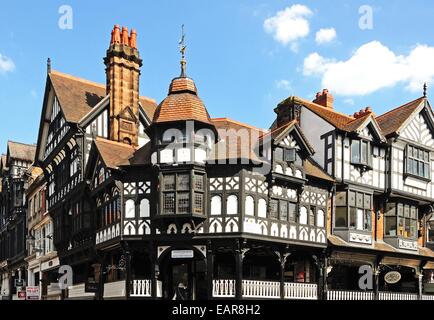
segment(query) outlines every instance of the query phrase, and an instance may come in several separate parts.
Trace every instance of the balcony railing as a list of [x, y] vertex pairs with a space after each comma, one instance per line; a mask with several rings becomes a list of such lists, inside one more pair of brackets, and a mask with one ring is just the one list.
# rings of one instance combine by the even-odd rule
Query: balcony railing
[[[327, 299], [330, 300], [374, 300], [374, 292], [355, 291], [331, 290], [327, 291]], [[411, 293], [391, 292], [386, 292], [380, 291], [378, 295], [378, 300], [404, 301], [409, 300], [419, 300], [418, 294]], [[427, 295], [423, 295], [421, 300], [434, 300], [434, 296]]]
[[[152, 296], [152, 280], [148, 279], [137, 279], [132, 281], [131, 288], [130, 297], [147, 298], [153, 297]], [[161, 281], [157, 281], [157, 298], [162, 296], [162, 283]]]
[[379, 295], [379, 300], [391, 300], [395, 301], [402, 300], [417, 300], [419, 299], [418, 294], [406, 293], [385, 292], [384, 292], [380, 292]]
[[249, 298], [270, 299], [280, 299], [280, 282], [261, 281], [249, 280], [242, 280], [242, 292], [243, 298]]
[[317, 300], [318, 298], [318, 286], [317, 284], [295, 283], [285, 283], [284, 286], [285, 299], [300, 300]]
[[235, 280], [213, 280], [213, 297], [216, 298], [234, 298], [235, 296]]
[[[242, 297], [249, 299], [281, 299], [280, 282], [249, 280], [242, 280]], [[318, 300], [318, 288], [317, 284], [295, 283], [284, 283], [284, 298], [290, 300]], [[236, 286], [236, 281], [227, 279], [218, 279], [213, 281], [213, 298], [235, 298]]]
[[374, 300], [374, 293], [372, 292], [358, 291], [347, 291], [333, 290], [329, 290], [331, 291], [327, 291], [327, 300]]

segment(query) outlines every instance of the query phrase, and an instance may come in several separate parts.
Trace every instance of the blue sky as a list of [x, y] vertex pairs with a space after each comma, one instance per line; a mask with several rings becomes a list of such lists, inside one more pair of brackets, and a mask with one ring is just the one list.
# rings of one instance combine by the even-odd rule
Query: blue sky
[[[289, 1], [231, 0], [209, 1], [190, 0], [134, 1], [3, 1], [0, 13], [1, 38], [0, 43], [0, 152], [4, 152], [7, 139], [31, 143], [36, 142], [46, 76], [46, 58], [51, 57], [54, 69], [99, 82], [105, 82], [103, 59], [109, 43], [111, 30], [114, 24], [124, 25], [138, 30], [138, 45], [144, 62], [141, 79], [141, 94], [154, 98], [159, 102], [165, 97], [171, 79], [179, 74], [179, 59], [178, 44], [181, 24], [185, 24], [187, 39], [187, 74], [196, 81], [200, 94], [212, 117], [228, 117], [260, 127], [268, 127], [274, 118], [273, 109], [278, 102], [293, 94], [310, 99], [325, 86], [335, 95], [335, 108], [349, 114], [371, 105], [377, 114], [421, 96], [423, 81], [434, 83], [434, 41], [431, 24], [434, 12], [434, 2], [422, 0], [368, 1]], [[69, 5], [73, 11], [72, 29], [59, 29], [59, 7]], [[360, 15], [359, 10], [362, 5], [369, 5], [372, 10], [373, 28], [361, 29], [359, 23], [361, 18], [366, 18], [366, 8]]]

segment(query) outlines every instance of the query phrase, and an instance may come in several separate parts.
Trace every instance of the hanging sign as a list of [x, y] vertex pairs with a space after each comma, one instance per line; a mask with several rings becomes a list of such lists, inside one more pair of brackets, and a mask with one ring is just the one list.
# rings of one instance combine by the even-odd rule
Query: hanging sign
[[389, 284], [394, 284], [398, 283], [401, 279], [402, 277], [400, 273], [396, 271], [390, 271], [392, 272], [388, 272], [384, 277], [384, 281]]

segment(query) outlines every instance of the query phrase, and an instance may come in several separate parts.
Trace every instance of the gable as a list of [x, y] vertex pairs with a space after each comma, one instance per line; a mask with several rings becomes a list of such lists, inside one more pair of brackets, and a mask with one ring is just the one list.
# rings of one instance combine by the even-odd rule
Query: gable
[[49, 78], [47, 80], [43, 104], [39, 129], [36, 153], [36, 161], [41, 162], [45, 160], [50, 155], [57, 145], [66, 135], [69, 131], [70, 127], [64, 114], [57, 96]]
[[283, 138], [281, 140], [279, 144], [278, 142], [278, 145], [283, 147], [290, 148], [294, 148], [298, 150], [300, 150], [300, 146], [297, 142], [297, 141], [292, 132], [288, 134]]
[[290, 148], [294, 148], [310, 156], [314, 154], [314, 150], [309, 143], [306, 138], [303, 134], [299, 126], [294, 122], [280, 128], [276, 129], [271, 133], [274, 139], [274, 144], [284, 147]]
[[430, 116], [425, 109], [414, 116], [414, 117], [403, 129], [400, 136], [405, 139], [427, 147], [434, 148], [434, 133], [428, 119]]

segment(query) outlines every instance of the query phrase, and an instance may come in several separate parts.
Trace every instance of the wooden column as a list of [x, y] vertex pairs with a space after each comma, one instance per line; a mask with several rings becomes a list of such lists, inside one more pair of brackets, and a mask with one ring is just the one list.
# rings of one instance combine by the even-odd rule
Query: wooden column
[[243, 248], [243, 246], [238, 239], [235, 244], [234, 252], [235, 254], [235, 297], [238, 301], [242, 299], [242, 291], [243, 269], [243, 261], [246, 251], [247, 250]]
[[211, 241], [208, 241], [207, 246], [207, 284], [208, 300], [214, 299], [213, 298], [213, 290], [214, 270], [214, 250], [213, 250]]
[[122, 244], [122, 246], [125, 262], [125, 270], [126, 274], [125, 279], [125, 290], [126, 290], [125, 294], [125, 298], [128, 300], [130, 296], [131, 280], [131, 252], [127, 242], [125, 240]]
[[151, 266], [151, 295], [153, 299], [157, 299], [157, 285], [159, 274], [159, 268], [157, 256], [157, 251], [156, 246], [154, 242], [151, 242], [148, 247], [149, 255]]
[[374, 280], [373, 284], [374, 288], [373, 287], [374, 293], [374, 300], [379, 300], [379, 284], [380, 268], [380, 264], [383, 258], [383, 256], [379, 256], [376, 260], [374, 265], [373, 272]]
[[423, 299], [423, 273], [421, 272], [417, 274], [418, 286], [418, 299], [421, 300]]
[[278, 258], [280, 265], [280, 297], [282, 300], [285, 299], [285, 286], [284, 275], [286, 262], [291, 253], [288, 252], [288, 248], [284, 249], [280, 250], [282, 251], [277, 251], [275, 252], [278, 257]]

